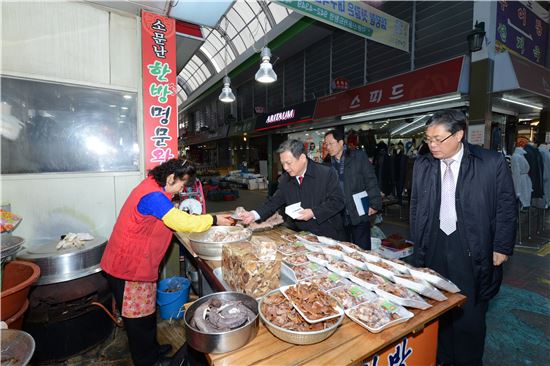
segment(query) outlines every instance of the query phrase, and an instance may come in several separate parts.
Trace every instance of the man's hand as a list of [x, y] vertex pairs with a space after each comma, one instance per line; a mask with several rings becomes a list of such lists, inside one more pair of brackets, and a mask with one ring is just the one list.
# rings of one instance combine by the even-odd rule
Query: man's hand
[[232, 217], [231, 219], [231, 215], [216, 215], [217, 223], [218, 226], [230, 226], [235, 225], [235, 221]]
[[368, 216], [370, 216], [376, 214], [378, 211], [370, 207], [369, 206], [368, 212]]
[[302, 209], [297, 217], [297, 220], [308, 221], [314, 217], [314, 214], [312, 210], [310, 209]]
[[493, 252], [493, 262], [494, 266], [499, 266], [503, 263], [508, 260], [508, 256], [497, 252]]
[[249, 211], [244, 211], [238, 214], [239, 218], [242, 220], [243, 224], [248, 225], [255, 221], [255, 218], [253, 213]]

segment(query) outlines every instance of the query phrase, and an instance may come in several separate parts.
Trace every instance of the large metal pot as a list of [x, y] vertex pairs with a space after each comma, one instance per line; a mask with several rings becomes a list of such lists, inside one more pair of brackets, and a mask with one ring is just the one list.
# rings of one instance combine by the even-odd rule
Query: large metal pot
[[[259, 327], [258, 308], [258, 302], [253, 298], [245, 294], [236, 292], [220, 292], [205, 296], [195, 301], [185, 312], [184, 320], [186, 339], [190, 346], [198, 351], [206, 353], [223, 353], [235, 350], [244, 346], [256, 336]], [[200, 331], [189, 325], [198, 307], [211, 299], [215, 299], [236, 301], [240, 301], [257, 315], [254, 319], [240, 328], [225, 332], [217, 333], [206, 333]]]
[[17, 255], [18, 258], [36, 263], [41, 268], [41, 276], [36, 284], [43, 285], [63, 282], [87, 276], [101, 271], [100, 263], [107, 241], [103, 238], [96, 238], [93, 240], [84, 242], [85, 244], [84, 248], [66, 249], [60, 250], [56, 250], [57, 240], [42, 240], [28, 241], [23, 248]]
[[[222, 249], [224, 244], [229, 244], [250, 239], [252, 232], [248, 229], [230, 226], [213, 226], [207, 231], [199, 233], [192, 233], [188, 236], [193, 250], [198, 256], [206, 260], [222, 260]], [[217, 233], [226, 233], [241, 234], [237, 240], [233, 240], [218, 242], [214, 241], [210, 238]]]

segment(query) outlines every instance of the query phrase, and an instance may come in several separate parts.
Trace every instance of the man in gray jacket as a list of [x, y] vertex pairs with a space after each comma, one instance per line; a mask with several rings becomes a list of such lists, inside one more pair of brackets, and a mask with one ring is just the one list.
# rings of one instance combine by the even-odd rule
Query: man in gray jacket
[[[344, 132], [340, 130], [331, 130], [325, 134], [325, 143], [329, 154], [331, 158], [329, 163], [337, 172], [341, 189], [344, 195], [345, 208], [343, 218], [348, 240], [358, 245], [364, 249], [371, 250], [370, 221], [369, 216], [374, 215], [382, 206], [381, 196], [375, 172], [366, 155], [362, 150], [349, 150], [344, 142]], [[363, 213], [359, 212], [356, 200], [360, 197], [365, 195], [365, 191], [368, 199], [358, 201], [363, 208]]]

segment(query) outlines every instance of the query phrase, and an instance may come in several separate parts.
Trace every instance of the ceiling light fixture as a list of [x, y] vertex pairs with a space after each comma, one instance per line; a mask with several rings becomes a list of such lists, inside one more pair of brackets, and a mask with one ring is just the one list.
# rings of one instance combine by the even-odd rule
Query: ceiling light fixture
[[421, 101], [409, 103], [399, 106], [390, 107], [377, 109], [350, 115], [341, 116], [341, 120], [345, 120], [367, 116], [380, 114], [402, 110], [415, 108], [430, 105], [442, 103], [449, 102], [461, 99], [461, 95], [454, 95], [450, 96], [437, 98]]
[[261, 83], [272, 83], [277, 80], [277, 76], [273, 69], [271, 62], [270, 64], [271, 52], [267, 45], [267, 29], [268, 21], [267, 16], [268, 15], [264, 14], [265, 18], [265, 22], [264, 31], [265, 31], [264, 38], [264, 46], [261, 51], [261, 62], [260, 67], [255, 76], [255, 80]]
[[540, 106], [523, 101], [512, 99], [511, 99], [508, 97], [502, 97], [501, 100], [511, 103], [528, 107], [539, 110], [540, 110], [544, 109]]
[[410, 127], [420, 121], [428, 115], [422, 115], [410, 123], [406, 124], [400, 127], [395, 130], [390, 132], [391, 135], [393, 135], [400, 131], [401, 131], [409, 127]]
[[[224, 66], [225, 76], [223, 79], [223, 87], [221, 92], [218, 98], [221, 102], [226, 103], [230, 103], [234, 102], [236, 98], [230, 86], [230, 79], [227, 73], [227, 60], [228, 46], [229, 45], [225, 44]], [[227, 18], [225, 18], [226, 22], [225, 27], [225, 32], [227, 32], [228, 22]]]

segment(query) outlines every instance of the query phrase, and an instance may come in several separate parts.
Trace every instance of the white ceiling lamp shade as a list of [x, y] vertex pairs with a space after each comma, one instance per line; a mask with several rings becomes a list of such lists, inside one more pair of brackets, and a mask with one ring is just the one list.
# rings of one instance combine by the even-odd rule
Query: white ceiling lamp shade
[[273, 69], [271, 62], [270, 64], [271, 52], [268, 47], [264, 47], [261, 52], [261, 62], [260, 67], [255, 76], [255, 80], [261, 83], [265, 83], [266, 84], [275, 82], [277, 80], [277, 76]]
[[543, 107], [538, 105], [527, 102], [523, 100], [511, 99], [513, 98], [508, 97], [504, 96], [506, 97], [501, 97], [501, 101], [502, 100], [506, 102], [531, 108], [538, 110], [542, 110], [544, 108]]
[[234, 102], [236, 98], [230, 86], [230, 78], [226, 75], [223, 80], [224, 85], [218, 99], [222, 102], [225, 103], [230, 103]]

